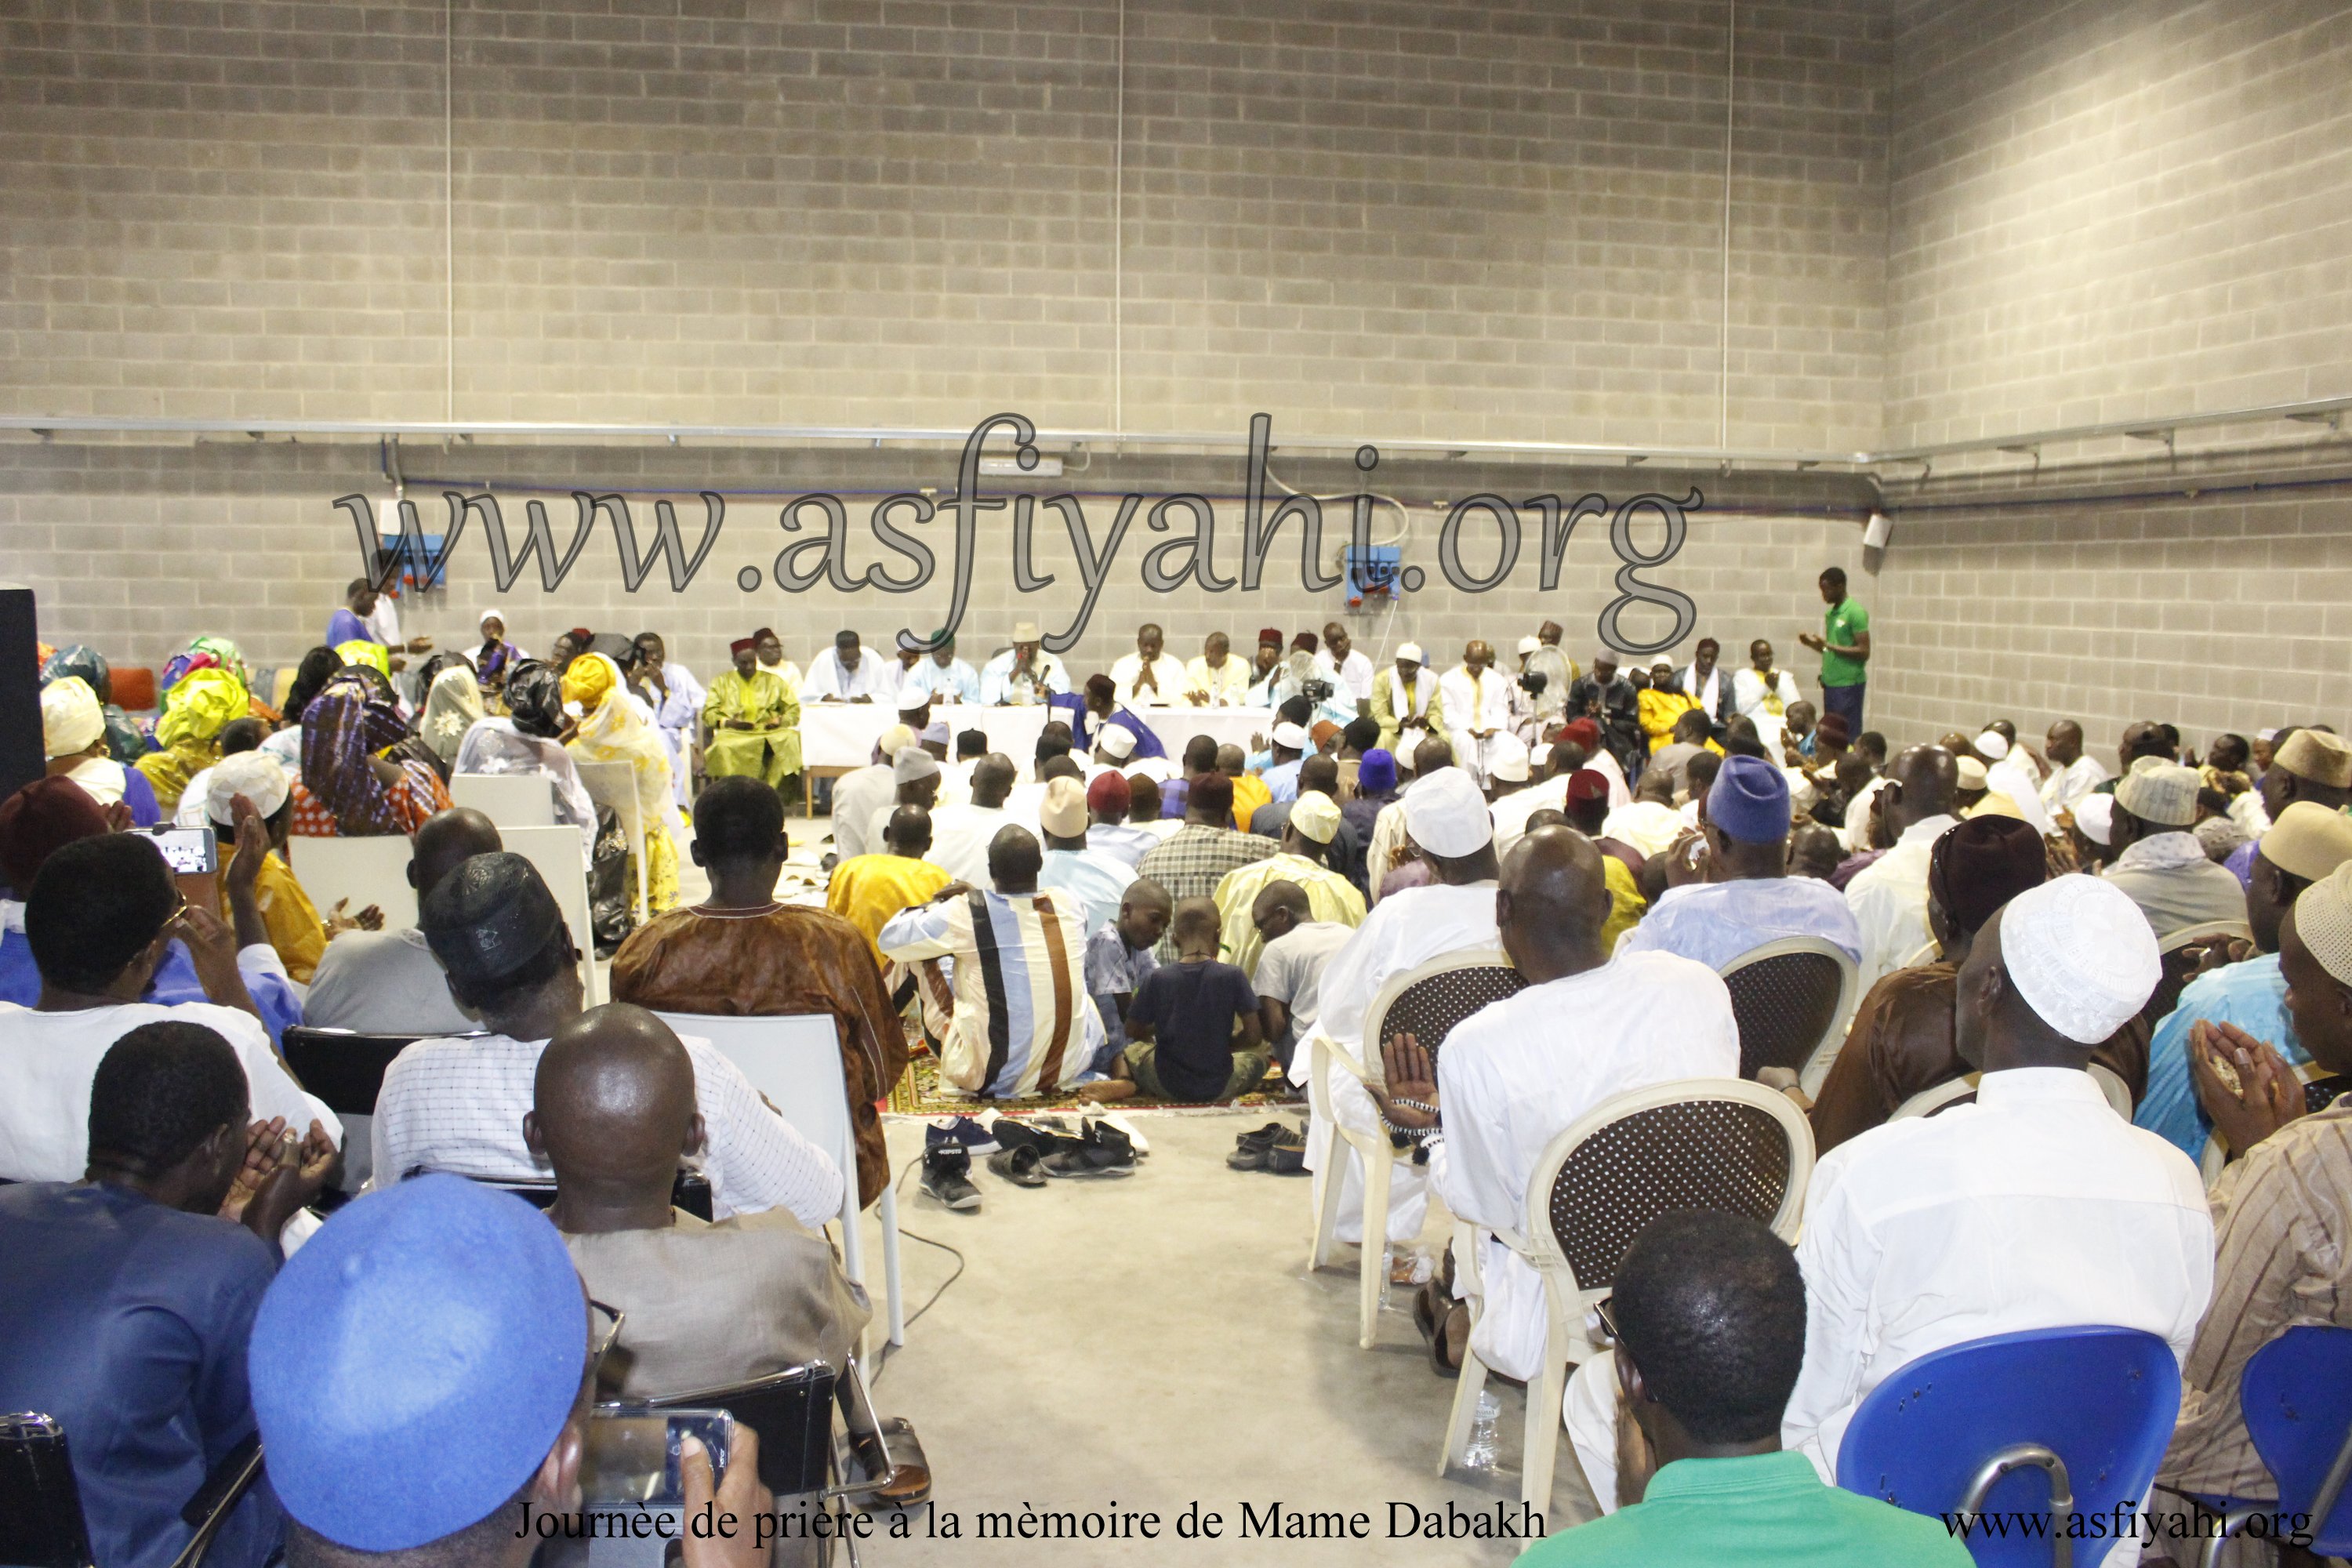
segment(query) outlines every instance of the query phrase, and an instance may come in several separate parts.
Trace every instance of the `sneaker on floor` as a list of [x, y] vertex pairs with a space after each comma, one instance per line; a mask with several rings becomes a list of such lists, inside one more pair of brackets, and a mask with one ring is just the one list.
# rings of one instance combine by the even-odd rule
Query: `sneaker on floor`
[[960, 1146], [944, 1142], [926, 1150], [920, 1190], [952, 1211], [976, 1211], [982, 1205], [981, 1194], [970, 1180], [971, 1153]]
[[1082, 1147], [1089, 1161], [1098, 1165], [1132, 1168], [1136, 1161], [1136, 1150], [1132, 1140], [1126, 1131], [1106, 1121], [1089, 1120], [1083, 1124]]
[[1305, 1135], [1285, 1128], [1265, 1148], [1263, 1168], [1274, 1174], [1283, 1175], [1307, 1174], [1304, 1161], [1307, 1146]]
[[1120, 1132], [1128, 1139], [1136, 1158], [1139, 1160], [1148, 1157], [1151, 1152], [1150, 1143], [1134, 1124], [1123, 1115], [1115, 1113], [1105, 1113], [1097, 1118], [1101, 1123]]
[[1083, 1139], [1061, 1132], [1050, 1124], [1042, 1126], [1031, 1121], [1004, 1117], [995, 1122], [994, 1136], [1002, 1148], [1031, 1147], [1041, 1158], [1061, 1150], [1076, 1150], [1083, 1147]]
[[1285, 1125], [1278, 1121], [1270, 1121], [1255, 1131], [1236, 1135], [1237, 1150], [1263, 1150], [1274, 1141], [1276, 1136], [1285, 1131]]
[[982, 1155], [996, 1152], [1001, 1146], [993, 1132], [969, 1116], [958, 1116], [943, 1121], [934, 1121], [926, 1129], [926, 1150], [946, 1146], [960, 1146], [971, 1155]]

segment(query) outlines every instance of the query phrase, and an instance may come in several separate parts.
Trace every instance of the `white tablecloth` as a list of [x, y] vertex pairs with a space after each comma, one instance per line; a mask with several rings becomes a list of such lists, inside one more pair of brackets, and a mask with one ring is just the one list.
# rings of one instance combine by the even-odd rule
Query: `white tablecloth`
[[[880, 733], [897, 721], [888, 705], [808, 703], [802, 706], [800, 726], [805, 767], [846, 769], [866, 766]], [[1248, 745], [1253, 735], [1269, 733], [1276, 721], [1273, 710], [1261, 708], [1194, 709], [1188, 707], [1137, 710], [1165, 746], [1171, 760], [1181, 759], [1185, 744], [1193, 735], [1207, 734], [1223, 744]], [[931, 710], [934, 721], [945, 720], [951, 732], [978, 728], [989, 734], [991, 750], [1005, 753], [1024, 770], [1033, 758], [1038, 735], [1055, 711], [1040, 704], [1023, 707], [938, 707]]]

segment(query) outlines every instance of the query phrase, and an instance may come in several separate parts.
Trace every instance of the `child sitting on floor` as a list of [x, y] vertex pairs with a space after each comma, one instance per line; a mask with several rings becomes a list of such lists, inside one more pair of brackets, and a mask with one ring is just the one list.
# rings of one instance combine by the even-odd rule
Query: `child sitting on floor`
[[1108, 1075], [1126, 1045], [1125, 1019], [1134, 994], [1143, 980], [1159, 966], [1153, 950], [1166, 931], [1173, 906], [1166, 889], [1154, 879], [1138, 879], [1124, 892], [1118, 918], [1090, 937], [1086, 950], [1085, 984], [1105, 1026], [1106, 1039], [1091, 1067], [1094, 1073]]
[[1224, 1103], [1255, 1089], [1264, 1078], [1272, 1057], [1263, 1047], [1258, 1002], [1253, 984], [1238, 967], [1217, 961], [1222, 919], [1213, 900], [1194, 897], [1177, 904], [1171, 927], [1179, 959], [1143, 976], [1126, 1011], [1127, 1047], [1110, 1067], [1111, 1078], [1080, 1091], [1106, 1100], [1139, 1094], [1153, 1099], [1192, 1103]]

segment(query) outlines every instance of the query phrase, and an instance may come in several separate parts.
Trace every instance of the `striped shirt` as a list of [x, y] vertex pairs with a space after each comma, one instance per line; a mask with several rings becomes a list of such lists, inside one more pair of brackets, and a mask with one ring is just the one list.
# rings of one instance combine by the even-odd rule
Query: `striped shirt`
[[[372, 1126], [374, 1184], [380, 1186], [422, 1170], [451, 1173], [496, 1183], [545, 1182], [553, 1173], [525, 1146], [522, 1117], [534, 1107], [537, 1062], [547, 1042], [490, 1036], [421, 1039], [402, 1051], [386, 1071]], [[700, 1037], [681, 1037], [696, 1074], [697, 1103], [708, 1139], [699, 1163], [711, 1183], [714, 1217], [783, 1207], [814, 1230], [841, 1211], [844, 1177], [831, 1158], [804, 1139], [769, 1106], [733, 1061]]]
[[977, 890], [901, 911], [883, 926], [878, 943], [887, 958], [909, 964], [944, 958], [953, 960], [951, 1012], [941, 1042], [940, 1076], [952, 1086], [990, 1098], [1018, 1098], [1058, 1091], [1085, 1075], [1105, 1037], [1102, 1022], [1085, 987], [1086, 919], [1083, 903], [1068, 891], [1043, 889], [1012, 896]]
[[2307, 1323], [2352, 1327], [2352, 1095], [2273, 1133], [2227, 1169], [2208, 1197], [2219, 1236], [2214, 1295], [2184, 1365], [2179, 1421], [2158, 1477], [2162, 1485], [2198, 1494], [2275, 1499], [2279, 1489], [2248, 1438], [2241, 1406], [2240, 1378], [2251, 1356], [2288, 1328]]

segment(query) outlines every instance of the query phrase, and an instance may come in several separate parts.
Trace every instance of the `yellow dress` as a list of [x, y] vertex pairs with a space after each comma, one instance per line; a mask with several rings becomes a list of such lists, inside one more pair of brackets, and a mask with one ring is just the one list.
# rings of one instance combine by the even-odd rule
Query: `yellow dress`
[[[310, 983], [327, 943], [325, 925], [313, 903], [277, 851], [267, 854], [255, 881], [256, 904], [270, 942], [291, 979], [303, 985]], [[225, 912], [229, 907], [226, 858], [220, 868], [220, 906]]]
[[242, 681], [226, 668], [209, 668], [190, 671], [163, 695], [163, 710], [153, 731], [160, 750], [140, 757], [135, 764], [147, 779], [166, 817], [174, 811], [190, 778], [221, 760], [217, 734], [226, 724], [250, 712], [250, 698]]
[[1252, 816], [1257, 808], [1272, 803], [1271, 788], [1257, 775], [1245, 773], [1234, 780], [1234, 827], [1238, 831], [1248, 833]]
[[1638, 719], [1641, 728], [1648, 737], [1648, 751], [1652, 755], [1672, 742], [1675, 724], [1684, 713], [1699, 710], [1697, 700], [1677, 689], [1661, 690], [1654, 687], [1638, 692]]
[[878, 933], [888, 920], [904, 910], [929, 902], [951, 879], [949, 872], [930, 861], [887, 853], [873, 853], [837, 862], [827, 888], [826, 910], [853, 924], [866, 940], [877, 962], [888, 967], [878, 948]]
[[644, 720], [623, 687], [617, 665], [605, 655], [591, 653], [575, 658], [562, 679], [564, 701], [580, 703], [584, 714], [566, 749], [579, 761], [625, 763], [630, 767], [644, 839], [645, 863], [640, 868], [649, 910], [658, 914], [676, 905], [677, 898], [677, 858], [672, 826], [684, 829], [677, 818], [668, 752], [656, 730]]
[[[710, 681], [702, 715], [711, 735], [705, 747], [705, 770], [711, 778], [741, 774], [760, 777], [772, 786], [802, 770], [801, 737], [796, 730], [801, 708], [796, 697], [777, 676], [757, 669], [749, 680], [731, 668]], [[743, 731], [725, 729], [727, 722], [740, 719], [759, 725], [781, 718], [781, 727]]]

